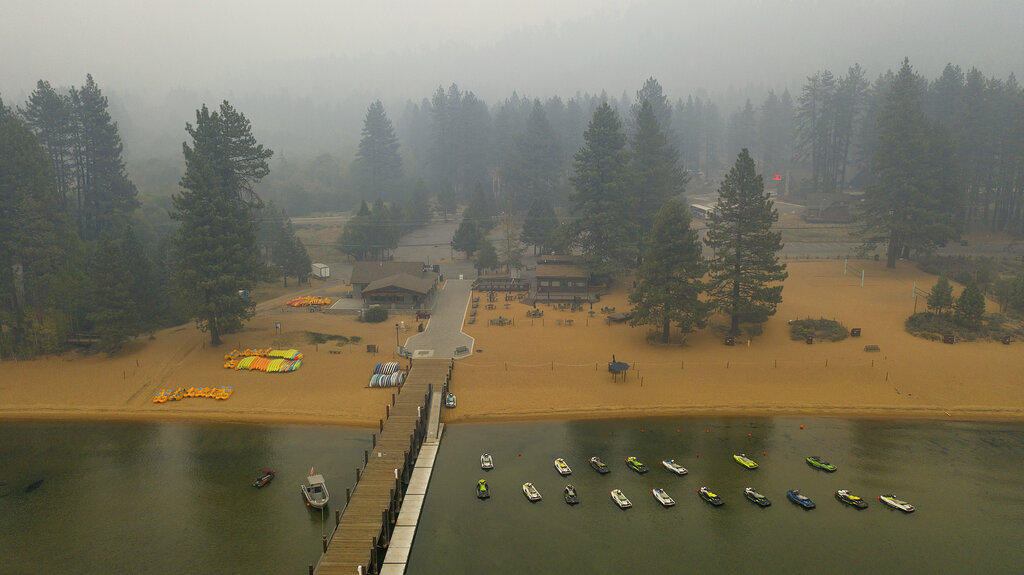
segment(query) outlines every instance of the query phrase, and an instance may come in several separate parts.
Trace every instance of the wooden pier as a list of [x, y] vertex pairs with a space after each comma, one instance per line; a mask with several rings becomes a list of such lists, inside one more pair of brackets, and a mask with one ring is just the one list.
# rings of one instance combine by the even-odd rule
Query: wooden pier
[[379, 438], [375, 437], [373, 449], [364, 453], [364, 466], [355, 470], [355, 487], [346, 491], [347, 506], [335, 513], [336, 527], [332, 534], [324, 537], [324, 552], [316, 566], [309, 565], [309, 574], [329, 575], [333, 574], [356, 575], [360, 572], [367, 575], [380, 572], [383, 554], [388, 548], [412, 474], [416, 458], [427, 432], [427, 420], [433, 392], [447, 388], [454, 362], [449, 359], [417, 359], [413, 363], [405, 382], [385, 411], [385, 418], [379, 423]]

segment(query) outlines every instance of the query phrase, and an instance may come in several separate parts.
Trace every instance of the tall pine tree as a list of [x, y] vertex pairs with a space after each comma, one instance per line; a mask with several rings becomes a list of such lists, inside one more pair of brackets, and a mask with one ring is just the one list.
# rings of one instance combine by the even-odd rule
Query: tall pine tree
[[719, 198], [715, 211], [709, 217], [709, 225], [705, 243], [714, 250], [714, 257], [710, 263], [709, 295], [718, 310], [731, 317], [730, 334], [739, 335], [740, 322], [762, 322], [775, 313], [777, 305], [781, 302], [782, 282], [788, 275], [785, 264], [779, 262], [778, 253], [782, 249], [781, 232], [772, 232], [772, 225], [778, 220], [778, 213], [765, 191], [762, 176], [756, 173], [754, 162], [745, 148], [719, 188]]
[[644, 100], [641, 104], [636, 116], [636, 128], [632, 140], [632, 169], [636, 178], [633, 191], [633, 201], [630, 211], [635, 217], [641, 247], [645, 246], [645, 239], [650, 234], [656, 213], [669, 200], [683, 195], [688, 178], [679, 165], [679, 153], [670, 142], [655, 113], [655, 109], [649, 100]]
[[252, 208], [263, 203], [252, 193], [252, 185], [269, 172], [267, 160], [273, 153], [255, 142], [248, 120], [225, 100], [217, 111], [212, 112], [204, 105], [196, 114], [196, 125], [185, 124], [193, 143], [184, 142], [185, 173], [181, 181], [181, 193], [173, 197], [174, 217], [182, 223], [175, 237], [175, 254], [177, 262], [177, 284], [190, 316], [203, 331], [209, 331], [212, 345], [220, 345], [221, 335], [238, 330], [254, 313], [255, 302], [239, 297], [239, 291], [252, 291], [263, 270], [255, 240], [255, 227]]
[[631, 219], [622, 218], [622, 214], [634, 208], [631, 196], [630, 154], [626, 148], [626, 137], [617, 114], [607, 102], [597, 107], [584, 135], [585, 144], [574, 156], [574, 175], [569, 179], [575, 191], [569, 196], [579, 217], [574, 224], [574, 241], [583, 251], [583, 264], [589, 273], [613, 275], [633, 267], [636, 261], [638, 232]]
[[402, 159], [399, 153], [399, 143], [395, 134], [391, 121], [387, 116], [380, 100], [376, 100], [368, 109], [364, 121], [358, 150], [353, 168], [359, 183], [363, 199], [392, 197], [396, 186], [402, 175]]
[[699, 298], [704, 290], [702, 279], [707, 271], [707, 265], [702, 256], [697, 232], [690, 227], [691, 218], [687, 206], [678, 200], [669, 200], [655, 216], [649, 242], [645, 244], [642, 263], [637, 271], [638, 287], [629, 295], [633, 308], [630, 324], [635, 326], [646, 324], [661, 327], [663, 344], [669, 342], [671, 324], [675, 323], [685, 335], [705, 326], [712, 306]]

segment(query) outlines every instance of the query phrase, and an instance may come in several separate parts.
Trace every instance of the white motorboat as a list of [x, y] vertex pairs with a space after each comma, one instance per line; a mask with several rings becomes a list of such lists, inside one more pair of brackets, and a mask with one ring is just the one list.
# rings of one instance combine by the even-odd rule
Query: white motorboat
[[655, 499], [659, 501], [663, 506], [667, 507], [674, 506], [675, 504], [674, 500], [670, 497], [664, 489], [658, 488], [650, 490]]
[[688, 473], [687, 469], [683, 467], [674, 461], [674, 458], [669, 460], [662, 460], [662, 464], [665, 468], [674, 473], [678, 475], [684, 475]]
[[614, 490], [610, 491], [611, 498], [619, 507], [623, 509], [630, 508], [632, 505], [628, 498], [627, 498], [619, 488]]
[[485, 453], [480, 456], [480, 465], [482, 469], [493, 469], [493, 460], [491, 454]]
[[312, 474], [307, 477], [307, 483], [301, 486], [302, 492], [306, 500], [307, 507], [322, 509], [327, 506], [329, 499], [329, 494], [323, 476], [319, 474]]
[[889, 494], [879, 495], [879, 500], [891, 507], [909, 513], [914, 511], [915, 507], [908, 502], [898, 499], [895, 495]]
[[554, 460], [554, 465], [557, 471], [563, 476], [570, 475], [572, 471], [563, 458], [558, 458]]
[[531, 501], [538, 501], [542, 499], [540, 492], [536, 489], [532, 483], [527, 482], [523, 484], [522, 489], [527, 498]]

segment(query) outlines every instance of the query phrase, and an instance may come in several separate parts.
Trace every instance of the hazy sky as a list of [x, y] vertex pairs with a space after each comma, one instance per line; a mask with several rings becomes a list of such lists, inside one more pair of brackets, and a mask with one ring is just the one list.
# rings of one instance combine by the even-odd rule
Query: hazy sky
[[797, 89], [805, 76], [825, 67], [840, 73], [856, 61], [863, 65], [871, 78], [898, 65], [905, 55], [926, 76], [935, 77], [947, 61], [1003, 78], [1024, 71], [1024, 0], [653, 0], [436, 0], [424, 1], [116, 0], [0, 0], [0, 93], [10, 102], [29, 92], [40, 77], [58, 86], [80, 85], [89, 71], [106, 91], [163, 97], [170, 88], [228, 96], [233, 92], [302, 95], [325, 99], [378, 97], [418, 99], [453, 82], [491, 101], [515, 90], [531, 95], [571, 95], [577, 91], [634, 92], [648, 76], [657, 76], [671, 97], [679, 97], [701, 88], [716, 90], [753, 85]]

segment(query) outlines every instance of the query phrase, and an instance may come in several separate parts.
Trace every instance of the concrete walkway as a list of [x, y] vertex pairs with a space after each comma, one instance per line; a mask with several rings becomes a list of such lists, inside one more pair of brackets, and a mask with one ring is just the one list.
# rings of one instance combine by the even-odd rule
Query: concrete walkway
[[414, 358], [456, 358], [467, 357], [472, 354], [475, 339], [461, 332], [472, 291], [472, 280], [447, 279], [443, 289], [439, 291], [424, 332], [411, 336], [404, 345]]

